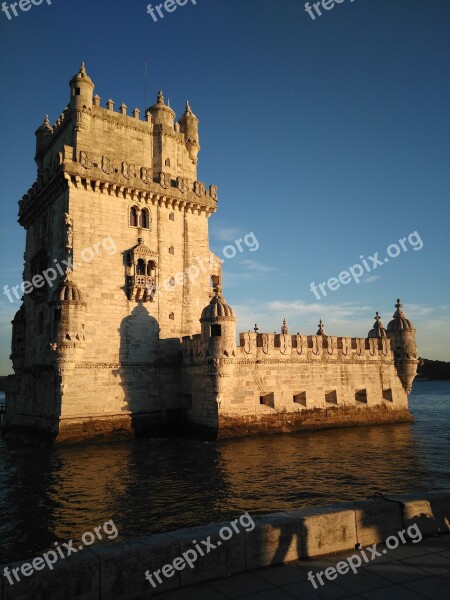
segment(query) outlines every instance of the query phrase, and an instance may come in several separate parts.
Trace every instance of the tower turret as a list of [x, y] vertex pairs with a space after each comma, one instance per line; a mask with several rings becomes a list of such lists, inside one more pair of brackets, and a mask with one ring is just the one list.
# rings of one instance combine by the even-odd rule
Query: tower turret
[[151, 114], [155, 125], [164, 125], [168, 127], [173, 130], [174, 126], [175, 113], [169, 106], [165, 104], [164, 96], [162, 91], [159, 91], [157, 97], [157, 103], [149, 108], [148, 110]]
[[375, 322], [372, 329], [370, 330], [368, 334], [368, 338], [380, 338], [387, 337], [387, 333], [382, 322], [381, 321], [381, 317], [377, 311], [375, 317]]
[[191, 159], [193, 163], [197, 163], [198, 154], [200, 150], [199, 139], [199, 129], [198, 127], [199, 121], [193, 112], [188, 101], [187, 100], [185, 112], [179, 120], [180, 132], [184, 134], [186, 139], [186, 145]]
[[412, 388], [412, 384], [416, 374], [418, 362], [417, 357], [416, 337], [415, 335], [416, 331], [411, 321], [406, 318], [400, 299], [397, 299], [396, 310], [393, 316], [393, 320], [388, 323], [387, 330], [388, 336], [392, 341], [395, 362], [398, 374], [402, 382], [405, 391], [409, 394]]
[[88, 128], [90, 119], [92, 115], [94, 84], [88, 75], [87, 75], [84, 63], [81, 63], [80, 70], [71, 80], [69, 84], [71, 92], [70, 107], [74, 114], [74, 127], [75, 131]]
[[52, 324], [52, 339], [51, 348], [56, 354], [58, 360], [73, 360], [80, 357], [85, 348], [85, 336], [84, 338], [86, 304], [82, 299], [81, 293], [78, 287], [71, 277], [69, 272], [58, 288], [54, 292], [51, 304], [53, 313]]
[[202, 340], [203, 346], [211, 357], [217, 357], [230, 356], [235, 352], [236, 344], [236, 316], [233, 309], [222, 296], [218, 288], [216, 288], [215, 295], [204, 309], [200, 319], [202, 330]]
[[36, 146], [35, 161], [37, 165], [39, 174], [42, 171], [43, 165], [42, 157], [44, 152], [52, 138], [53, 130], [49, 122], [48, 115], [46, 115], [43, 124], [37, 129], [35, 133], [36, 137]]

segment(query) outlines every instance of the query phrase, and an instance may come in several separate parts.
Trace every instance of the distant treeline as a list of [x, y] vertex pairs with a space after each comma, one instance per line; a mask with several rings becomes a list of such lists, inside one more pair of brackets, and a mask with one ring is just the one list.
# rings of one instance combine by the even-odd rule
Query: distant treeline
[[418, 370], [418, 377], [428, 379], [434, 380], [445, 379], [450, 379], [450, 362], [439, 361], [424, 359], [420, 359]]

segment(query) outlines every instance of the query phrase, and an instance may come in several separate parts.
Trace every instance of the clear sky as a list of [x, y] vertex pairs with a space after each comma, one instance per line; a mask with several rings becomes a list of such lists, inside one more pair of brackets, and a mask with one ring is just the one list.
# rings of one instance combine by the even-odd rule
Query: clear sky
[[[200, 120], [200, 180], [219, 185], [219, 211], [210, 220], [211, 248], [222, 257], [223, 248], [253, 231], [260, 247], [255, 252], [249, 248], [224, 262], [224, 294], [238, 313], [238, 330], [245, 331], [257, 322], [261, 331], [278, 331], [285, 316], [292, 332], [315, 333], [321, 317], [330, 335], [366, 336], [378, 309], [386, 326], [398, 295], [418, 331], [419, 355], [434, 359], [450, 360], [449, 338], [450, 120], [449, 46], [450, 6], [447, 0], [346, 0], [312, 20], [299, 0], [196, 0], [154, 22], [144, 1], [44, 0], [42, 4], [9, 16], [0, 12], [1, 81], [0, 110], [1, 127], [0, 322], [0, 373], [9, 372], [10, 322], [20, 303], [11, 304], [1, 290], [21, 283], [25, 234], [17, 222], [17, 203], [35, 179], [35, 131], [47, 113], [53, 124], [69, 101], [68, 82], [84, 60], [104, 106], [107, 99], [145, 109], [144, 60], [148, 60], [148, 106], [153, 103], [160, 88], [180, 116], [187, 97]], [[355, 263], [361, 263], [363, 278], [315, 294], [309, 288], [337, 277]], [[366, 271], [361, 255], [370, 268], [377, 257], [377, 268]]]

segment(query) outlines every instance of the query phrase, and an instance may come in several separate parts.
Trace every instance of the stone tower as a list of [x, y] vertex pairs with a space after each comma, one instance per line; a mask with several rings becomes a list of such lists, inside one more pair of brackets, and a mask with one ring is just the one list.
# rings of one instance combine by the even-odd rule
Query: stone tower
[[411, 393], [412, 384], [417, 372], [418, 361], [416, 343], [416, 331], [411, 321], [406, 318], [400, 299], [397, 299], [396, 310], [393, 316], [393, 320], [388, 323], [387, 332], [392, 342], [395, 360], [395, 365], [400, 379], [407, 394]]
[[69, 104], [52, 127], [47, 117], [36, 132], [37, 180], [20, 202], [19, 222], [27, 231], [24, 276], [26, 283], [23, 305], [14, 320], [12, 359], [16, 375], [14, 394], [10, 395], [5, 426], [11, 436], [42, 432], [54, 437], [77, 439], [95, 433], [159, 427], [178, 405], [179, 397], [181, 337], [200, 333], [199, 315], [214, 294], [212, 286], [221, 283], [220, 263], [209, 250], [208, 219], [217, 210], [217, 186], [206, 187], [197, 178], [199, 145], [198, 120], [188, 103], [179, 123], [175, 123], [175, 113], [165, 102], [163, 93], [159, 91], [156, 104], [146, 110], [143, 121], [137, 108], [128, 116], [125, 103], [116, 112], [112, 99], [103, 106], [83, 63], [70, 82]]

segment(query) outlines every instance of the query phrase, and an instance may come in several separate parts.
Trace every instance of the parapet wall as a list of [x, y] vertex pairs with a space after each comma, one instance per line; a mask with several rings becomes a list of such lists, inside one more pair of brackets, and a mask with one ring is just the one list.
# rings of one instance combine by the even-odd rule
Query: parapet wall
[[[144, 578], [147, 570], [151, 573], [171, 563], [189, 549], [195, 550], [194, 541], [209, 539], [217, 548], [194, 563], [196, 568], [176, 571], [170, 579], [165, 579], [155, 592], [158, 593], [265, 567], [354, 549], [358, 545], [365, 547], [384, 542], [389, 536], [396, 536], [411, 526], [416, 526], [423, 537], [450, 533], [450, 490], [439, 491], [306, 508], [293, 506], [291, 511], [251, 516], [255, 526], [243, 528], [225, 543], [219, 536], [219, 530], [230, 523], [216, 523], [206, 526], [180, 530], [115, 544], [93, 546], [55, 564], [54, 569], [35, 572], [29, 577], [21, 576], [21, 582], [11, 586], [4, 576], [0, 583], [0, 600], [109, 600], [132, 600], [154, 596], [152, 585]], [[24, 566], [24, 561], [8, 566], [10, 570]], [[0, 567], [2, 574], [6, 564]]]
[[390, 338], [358, 338], [295, 334], [297, 335], [260, 333], [240, 333], [240, 344], [239, 348], [241, 356], [251, 358], [275, 357], [280, 358], [300, 358], [314, 360], [328, 359], [333, 360], [380, 360], [393, 361], [393, 355]]

